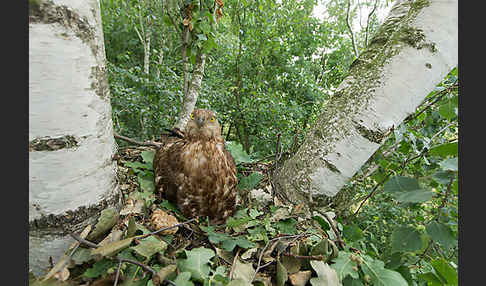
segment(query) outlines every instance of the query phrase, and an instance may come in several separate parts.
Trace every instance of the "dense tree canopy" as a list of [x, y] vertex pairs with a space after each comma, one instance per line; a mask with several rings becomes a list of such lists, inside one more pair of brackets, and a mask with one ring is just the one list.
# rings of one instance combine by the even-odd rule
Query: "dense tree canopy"
[[[248, 168], [248, 163], [263, 162], [274, 163], [276, 147], [280, 147], [283, 161], [295, 152], [309, 127], [347, 73], [349, 67], [366, 46], [379, 25], [383, 14], [393, 2], [382, 0], [330, 0], [321, 2], [313, 0], [229, 0], [220, 5], [222, 14], [216, 11], [219, 1], [101, 0], [101, 7], [115, 132], [140, 141], [158, 139], [165, 128], [171, 128], [177, 120], [184, 94], [183, 41], [180, 34], [187, 25], [194, 34], [187, 51], [189, 72], [194, 67], [198, 49], [207, 55], [197, 107], [212, 109], [218, 113], [224, 136], [239, 166], [239, 176], [248, 189], [257, 187], [261, 178]], [[315, 223], [326, 236], [336, 240], [333, 228], [337, 228], [346, 244], [331, 265], [344, 285], [457, 285], [458, 181], [457, 173], [458, 139], [458, 72], [455, 68], [427, 97], [423, 104], [399, 126], [345, 187], [348, 197], [335, 210], [337, 225], [330, 228], [323, 214], [312, 214]], [[283, 233], [298, 222], [293, 218], [280, 220], [277, 231], [265, 223], [247, 224], [260, 215], [257, 210], [245, 209], [237, 215], [229, 229], [236, 230], [238, 220], [247, 220], [234, 232], [247, 237], [238, 241], [241, 248], [249, 250], [262, 234], [268, 243], [267, 235]], [[180, 10], [192, 4], [209, 6], [209, 12], [196, 13], [186, 22]], [[182, 273], [177, 278], [179, 283], [208, 283], [209, 273], [205, 276], [191, 279]], [[186, 252], [186, 261], [207, 255], [206, 250], [196, 248]], [[205, 230], [213, 243], [230, 239], [218, 236], [209, 225]], [[131, 165], [142, 181], [150, 176], [143, 167]], [[215, 278], [221, 269], [211, 268], [213, 283], [226, 284], [229, 280]], [[278, 261], [275, 272], [277, 284], [283, 285], [281, 276], [283, 264]], [[313, 12], [317, 5], [323, 7], [321, 16]], [[321, 277], [319, 266], [311, 268]], [[128, 146], [126, 142], [118, 141], [120, 147]], [[187, 265], [180, 267], [191, 272]]]

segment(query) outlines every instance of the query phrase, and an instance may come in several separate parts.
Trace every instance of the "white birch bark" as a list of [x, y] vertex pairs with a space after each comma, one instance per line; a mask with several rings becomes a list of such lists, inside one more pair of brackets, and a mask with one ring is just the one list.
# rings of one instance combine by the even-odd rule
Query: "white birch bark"
[[118, 189], [115, 177], [116, 173], [116, 162], [111, 159], [116, 151], [116, 144], [113, 137], [109, 91], [106, 75], [106, 62], [101, 22], [99, 0], [78, 1], [70, 0], [56, 0], [52, 1], [41, 1], [39, 6], [31, 7], [29, 16], [29, 269], [39, 276], [48, 265], [49, 256], [53, 256], [54, 264], [74, 240], [66, 232], [71, 231], [81, 231], [103, 209], [108, 206], [118, 207], [119, 202]]
[[206, 55], [199, 51], [198, 55], [197, 55], [191, 80], [188, 86], [187, 91], [184, 95], [181, 112], [179, 114], [178, 120], [174, 126], [174, 128], [177, 128], [183, 131], [190, 115], [194, 109], [196, 104], [200, 89], [204, 72], [205, 61]]
[[337, 91], [324, 108], [297, 153], [283, 164], [275, 179], [278, 193], [285, 199], [294, 203], [304, 202], [326, 208], [330, 204], [341, 189], [378, 148], [392, 128], [397, 126], [418, 107], [421, 102], [458, 62], [458, 39], [457, 0], [417, 0], [415, 1], [396, 1], [384, 23], [357, 60], [350, 69], [349, 75], [340, 85]]

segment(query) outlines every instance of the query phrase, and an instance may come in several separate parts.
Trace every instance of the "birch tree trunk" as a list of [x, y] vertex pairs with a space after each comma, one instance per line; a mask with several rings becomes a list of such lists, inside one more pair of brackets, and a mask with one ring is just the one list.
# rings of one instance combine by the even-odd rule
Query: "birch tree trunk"
[[190, 115], [194, 109], [196, 104], [200, 89], [204, 73], [204, 69], [206, 56], [201, 50], [199, 50], [195, 60], [194, 69], [192, 75], [191, 80], [188, 84], [187, 91], [184, 95], [181, 112], [179, 114], [178, 120], [174, 126], [174, 128], [177, 128], [183, 131]]
[[303, 202], [318, 207], [326, 209], [338, 198], [339, 191], [380, 146], [393, 127], [398, 125], [417, 108], [424, 99], [457, 63], [458, 26], [457, 15], [457, 0], [416, 0], [414, 1], [396, 1], [384, 23], [357, 60], [351, 65], [350, 72], [323, 110], [307, 135], [304, 142], [294, 156], [285, 162], [275, 177], [276, 191], [283, 199], [296, 204]]
[[113, 134], [109, 91], [106, 73], [106, 63], [100, 13], [100, 4], [98, 0], [79, 1], [69, 0], [30, 1], [29, 16], [29, 269], [37, 275], [43, 274], [51, 255], [55, 264], [73, 241], [68, 232], [80, 232], [86, 225], [91, 224], [100, 211], [108, 207], [119, 207], [120, 201], [116, 176], [116, 162], [111, 159], [117, 149]]

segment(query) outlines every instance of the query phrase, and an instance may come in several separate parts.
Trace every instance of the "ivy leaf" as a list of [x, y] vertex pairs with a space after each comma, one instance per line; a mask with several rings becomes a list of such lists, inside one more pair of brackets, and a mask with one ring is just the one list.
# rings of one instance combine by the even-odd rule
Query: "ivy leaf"
[[392, 252], [413, 252], [421, 249], [423, 243], [419, 232], [415, 229], [411, 227], [405, 226], [403, 227], [399, 227], [398, 229], [394, 230], [391, 237], [392, 241]]
[[348, 252], [340, 251], [338, 256], [337, 258], [333, 260], [334, 264], [331, 265], [331, 269], [332, 267], [337, 273], [340, 280], [341, 281], [349, 275], [350, 276], [355, 279], [359, 278], [358, 272], [352, 269], [354, 265], [355, 267], [355, 263], [349, 258], [352, 254]]
[[254, 269], [251, 263], [243, 263], [238, 259], [237, 259], [234, 266], [233, 279], [238, 280], [242, 280], [245, 282], [249, 284], [254, 273]]
[[152, 170], [153, 168], [153, 160], [155, 155], [155, 151], [142, 151], [141, 154], [141, 156], [144, 162], [146, 162], [145, 166], [148, 170]]
[[191, 276], [191, 272], [181, 272], [173, 282], [178, 286], [194, 286], [194, 282], [190, 281]]
[[395, 271], [384, 268], [384, 262], [379, 260], [375, 260], [368, 256], [364, 255], [363, 258], [363, 263], [361, 264], [361, 268], [365, 274], [370, 276], [372, 285], [377, 286], [386, 286], [390, 285], [399, 286], [408, 286], [408, 282], [404, 279], [400, 273]]
[[210, 268], [209, 264], [211, 258], [215, 256], [214, 251], [210, 249], [202, 247], [198, 247], [189, 251], [185, 250], [186, 255], [188, 259], [182, 259], [178, 261], [178, 267], [181, 272], [190, 272], [192, 278], [196, 281], [202, 282], [209, 277]]
[[457, 241], [449, 227], [441, 223], [435, 222], [437, 221], [431, 221], [426, 227], [427, 234], [435, 241], [440, 243], [444, 248], [448, 249], [456, 243]]
[[145, 239], [140, 241], [140, 243], [136, 246], [132, 247], [133, 250], [139, 254], [145, 257], [147, 260], [151, 258], [151, 256], [159, 252], [164, 251], [167, 247], [167, 243], [158, 239], [152, 240]]
[[95, 263], [83, 273], [83, 276], [89, 278], [95, 278], [102, 275], [103, 274], [110, 268], [116, 265], [117, 264], [114, 260], [106, 259], [105, 258], [100, 260]]
[[298, 221], [293, 218], [291, 218], [287, 219], [278, 221], [277, 225], [277, 229], [278, 229], [280, 233], [291, 234], [295, 234], [296, 230], [295, 225], [296, 227], [297, 222]]
[[253, 173], [246, 177], [242, 177], [239, 182], [238, 187], [241, 190], [250, 190], [256, 187], [259, 183], [264, 177], [264, 175], [256, 172]]
[[234, 142], [229, 141], [228, 143], [227, 141], [226, 147], [233, 157], [237, 166], [238, 164], [242, 163], [249, 163], [253, 161], [249, 155], [243, 150], [243, 146], [241, 144]]
[[317, 278], [311, 278], [310, 281], [311, 285], [316, 286], [324, 285], [331, 286], [342, 286], [338, 277], [338, 273], [326, 263], [322, 261], [316, 260], [311, 260], [310, 263], [313, 269], [314, 269], [318, 276]]

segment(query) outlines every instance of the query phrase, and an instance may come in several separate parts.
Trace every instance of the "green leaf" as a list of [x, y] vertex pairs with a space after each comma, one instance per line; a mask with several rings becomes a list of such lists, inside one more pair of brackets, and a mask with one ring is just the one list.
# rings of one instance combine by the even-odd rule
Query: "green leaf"
[[150, 170], [152, 170], [153, 166], [153, 160], [155, 155], [155, 151], [142, 151], [141, 154], [142, 159], [146, 162], [145, 166]]
[[209, 264], [211, 258], [215, 256], [214, 251], [210, 249], [202, 247], [198, 247], [200, 248], [195, 248], [189, 251], [185, 250], [186, 255], [188, 259], [182, 259], [177, 262], [180, 272], [190, 272], [192, 278], [196, 281], [202, 282], [209, 277], [210, 268]]
[[384, 268], [384, 262], [379, 260], [372, 259], [371, 257], [364, 255], [363, 258], [363, 263], [361, 264], [361, 268], [365, 274], [370, 276], [371, 280], [373, 286], [387, 286], [391, 285], [398, 286], [408, 286], [407, 281], [402, 277], [400, 273], [395, 271]]
[[149, 240], [145, 239], [140, 241], [140, 243], [136, 246], [132, 247], [133, 250], [139, 254], [145, 257], [147, 260], [151, 258], [151, 256], [159, 252], [163, 251], [167, 248], [167, 244], [163, 241], [159, 240]]
[[104, 257], [107, 256], [113, 256], [124, 249], [129, 247], [131, 243], [136, 237], [131, 237], [122, 240], [111, 242], [97, 248], [92, 249], [91, 251], [91, 255], [93, 256], [100, 255]]
[[355, 279], [359, 278], [358, 272], [352, 269], [357, 264], [350, 259], [351, 255], [355, 255], [353, 254], [348, 252], [340, 251], [338, 257], [332, 261], [335, 263], [331, 265], [331, 269], [332, 267], [337, 273], [340, 280], [341, 281], [348, 276], [350, 276]]
[[113, 267], [118, 264], [114, 261], [110, 259], [105, 259], [105, 258], [100, 260], [95, 263], [83, 273], [83, 276], [89, 278], [95, 278], [105, 273], [109, 268]]
[[444, 118], [448, 120], [450, 120], [454, 118], [457, 114], [456, 115], [457, 106], [457, 102], [454, 101], [456, 100], [450, 99], [449, 99], [439, 107], [438, 113]]
[[311, 217], [318, 222], [321, 227], [324, 231], [329, 230], [330, 230], [330, 226], [328, 222], [322, 217], [318, 215]]
[[277, 273], [276, 274], [276, 278], [277, 286], [283, 286], [288, 279], [288, 274], [287, 270], [281, 262], [277, 259], [277, 264], [276, 269]]
[[240, 279], [248, 283], [250, 282], [255, 270], [254, 269], [252, 265], [252, 263], [244, 263], [237, 259], [234, 266], [233, 277], [233, 279], [237, 280]]
[[429, 150], [429, 154], [433, 156], [447, 157], [448, 156], [457, 156], [458, 154], [458, 142], [454, 142], [452, 143], [447, 143], [435, 146]]
[[420, 233], [414, 228], [405, 226], [397, 229], [393, 231], [391, 238], [392, 242], [392, 252], [413, 252], [421, 249], [423, 244]]
[[418, 274], [419, 279], [426, 281], [427, 281], [429, 286], [440, 286], [444, 285], [444, 281], [442, 281], [440, 277], [436, 274], [432, 272], [426, 272], [428, 273], [424, 273]]
[[87, 239], [88, 240], [94, 240], [98, 238], [102, 235], [109, 231], [116, 223], [118, 221], [119, 215], [118, 211], [116, 209], [112, 208], [108, 208], [103, 210], [102, 210], [97, 222], [93, 230], [88, 234]]
[[384, 186], [384, 191], [393, 194], [398, 201], [404, 203], [417, 203], [427, 201], [431, 199], [433, 192], [421, 189], [417, 180], [416, 179], [403, 176], [394, 176], [387, 181]]
[[91, 260], [91, 250], [87, 248], [83, 248], [79, 247], [74, 253], [72, 257], [72, 259], [76, 265], [80, 265]]
[[362, 230], [357, 226], [353, 224], [354, 225], [344, 225], [343, 228], [343, 234], [346, 239], [350, 241], [357, 241], [363, 238], [364, 237], [363, 234]]
[[435, 241], [440, 243], [444, 248], [448, 249], [453, 246], [457, 243], [457, 239], [454, 236], [450, 228], [447, 226], [441, 223], [435, 222], [437, 221], [431, 221], [426, 227], [427, 234]]
[[290, 219], [286, 219], [278, 221], [276, 226], [280, 233], [291, 234], [295, 234], [296, 232], [296, 228], [297, 220], [296, 220], [293, 218], [288, 218]]
[[241, 163], [249, 163], [253, 161], [249, 155], [243, 150], [243, 146], [241, 144], [234, 142], [229, 141], [226, 145], [227, 150], [230, 152], [234, 159], [237, 165]]
[[453, 158], [447, 159], [439, 163], [440, 167], [444, 170], [454, 171], [458, 171], [458, 158], [457, 157]]
[[433, 260], [432, 259], [431, 263], [437, 274], [446, 281], [448, 285], [458, 285], [458, 275], [456, 270], [451, 266], [450, 266], [448, 262], [442, 258], [439, 259]]
[[443, 185], [446, 185], [450, 183], [451, 178], [452, 178], [456, 177], [453, 175], [455, 174], [450, 171], [445, 171], [439, 170], [432, 176], [435, 181]]
[[418, 190], [411, 191], [403, 193], [397, 194], [395, 197], [399, 202], [404, 203], [418, 203], [428, 201], [432, 199], [432, 197], [433, 193], [431, 191], [427, 191], [422, 189], [418, 189]]
[[181, 272], [173, 282], [178, 286], [194, 286], [194, 282], [190, 281], [191, 276], [191, 272]]
[[142, 175], [140, 172], [138, 176], [138, 181], [140, 185], [141, 190], [145, 192], [152, 193], [154, 192], [155, 188], [154, 182], [154, 178], [152, 174], [146, 174]]
[[238, 187], [241, 190], [250, 190], [256, 187], [259, 183], [264, 177], [264, 175], [256, 172], [253, 173], [246, 177], [242, 177], [239, 182]]
[[384, 187], [384, 191], [390, 193], [396, 193], [412, 191], [416, 190], [421, 188], [420, 187], [418, 182], [416, 179], [403, 176], [395, 176], [391, 178], [385, 183]]
[[316, 260], [311, 260], [310, 263], [315, 272], [317, 273], [318, 277], [316, 278], [311, 278], [310, 281], [311, 285], [316, 286], [326, 285], [329, 286], [340, 286], [340, 280], [338, 277], [338, 273], [326, 263], [322, 261]]

